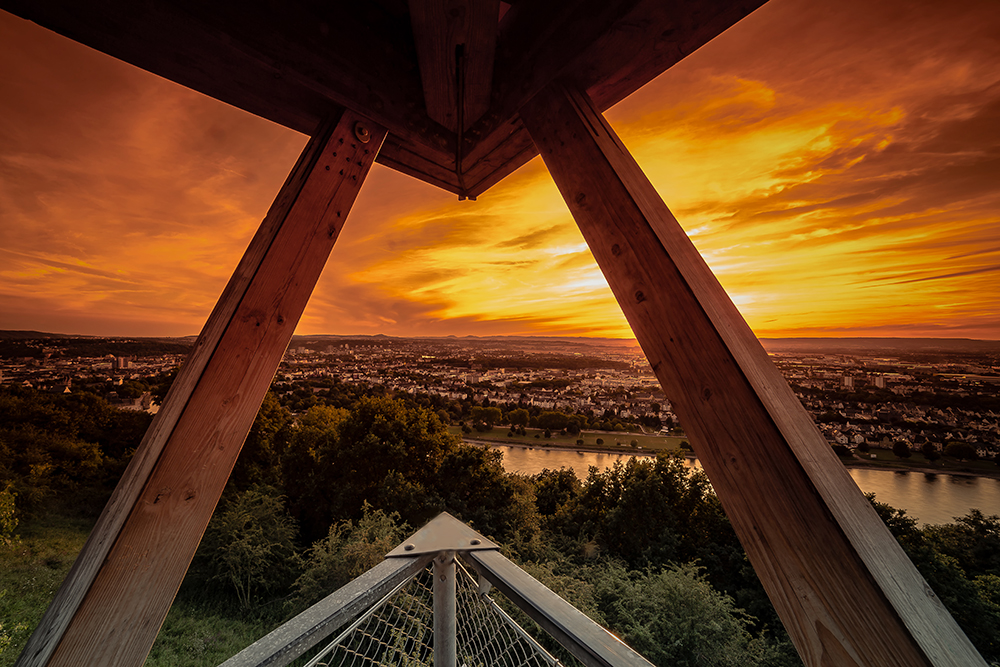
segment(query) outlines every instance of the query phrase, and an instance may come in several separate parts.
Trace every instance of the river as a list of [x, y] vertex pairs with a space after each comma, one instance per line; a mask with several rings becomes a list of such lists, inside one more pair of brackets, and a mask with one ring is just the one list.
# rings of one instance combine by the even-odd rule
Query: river
[[[978, 508], [987, 515], [1000, 514], [1000, 480], [987, 478], [891, 471], [886, 470], [849, 468], [848, 472], [862, 491], [875, 493], [878, 500], [906, 511], [921, 524], [936, 524], [952, 522], [955, 517], [965, 515], [971, 508]], [[573, 468], [579, 477], [585, 477], [590, 465], [604, 470], [618, 460], [625, 461], [632, 455], [626, 454], [584, 452], [556, 449], [497, 446], [504, 453], [504, 467], [511, 472], [534, 474], [544, 469]], [[696, 459], [687, 459], [689, 467], [701, 467]]]

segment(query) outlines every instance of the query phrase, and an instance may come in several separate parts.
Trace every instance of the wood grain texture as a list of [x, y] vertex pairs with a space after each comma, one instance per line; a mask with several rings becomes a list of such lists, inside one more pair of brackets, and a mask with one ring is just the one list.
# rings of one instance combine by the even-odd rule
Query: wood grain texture
[[645, 176], [587, 96], [574, 87], [556, 83], [521, 110], [521, 115], [684, 427], [757, 572], [806, 665], [968, 666], [986, 665], [871, 508], [772, 363], [712, 273]]
[[[600, 110], [608, 108], [755, 9], [763, 0], [552, 0], [516, 3], [497, 25], [497, 0], [415, 0], [410, 11], [402, 0], [370, 0], [362, 3], [252, 0], [239, 3], [192, 0], [104, 0], [94, 4], [69, 0], [0, 0], [0, 7], [98, 50], [292, 129], [312, 136], [322, 119], [338, 108], [348, 108], [386, 127], [395, 138], [379, 161], [451, 192], [477, 196], [537, 154], [516, 115], [519, 108], [557, 76], [570, 76], [586, 89]], [[465, 129], [460, 142], [447, 110], [455, 110], [454, 45], [465, 39]], [[431, 68], [419, 67], [413, 28], [419, 42], [441, 45]], [[460, 22], [449, 12], [464, 8], [466, 18]], [[431, 18], [446, 8], [443, 25]]]
[[454, 172], [455, 137], [426, 116], [417, 61], [407, 16], [393, 16], [377, 3], [343, 3], [199, 2], [195, 0], [103, 0], [99, 3], [81, 3], [70, 0], [0, 0], [1, 8], [131, 64], [304, 134], [313, 135], [325, 117], [344, 106], [382, 125], [411, 149]]
[[523, 151], [523, 144], [530, 143], [515, 114], [533, 96], [558, 77], [566, 77], [586, 91], [598, 110], [608, 109], [758, 8], [765, 0], [742, 0], [734, 2], [691, 0], [617, 0], [613, 2], [524, 3], [514, 6], [503, 19], [498, 40], [493, 104], [489, 112], [469, 130], [462, 167], [470, 184], [469, 195], [477, 196], [536, 155], [535, 150]]
[[[136, 454], [62, 587], [19, 659], [18, 665], [58, 665], [62, 664], [137, 665], [143, 662], [185, 573], [287, 344], [379, 147], [385, 130], [347, 111], [325, 125], [308, 144], [238, 266]], [[373, 135], [366, 145], [355, 140], [354, 125], [363, 120]]]
[[[463, 79], [462, 102], [464, 131], [490, 108], [493, 68], [499, 12], [499, 0], [409, 0], [409, 7], [428, 117], [455, 133], [458, 129], [459, 76]], [[456, 47], [462, 47], [461, 69], [456, 55]]]

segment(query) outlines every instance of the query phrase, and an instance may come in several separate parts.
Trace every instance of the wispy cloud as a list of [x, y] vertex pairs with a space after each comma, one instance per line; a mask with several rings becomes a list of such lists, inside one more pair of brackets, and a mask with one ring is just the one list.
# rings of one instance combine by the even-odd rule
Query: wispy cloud
[[[961, 335], [1000, 339], [1000, 291], [995, 287], [1000, 250], [1000, 8], [994, 0], [816, 3], [809, 0], [774, 0], [610, 111], [609, 119], [759, 335]], [[306, 139], [0, 13], [0, 327], [87, 333], [184, 334], [198, 331]], [[311, 332], [426, 334], [551, 333], [630, 336], [628, 326], [552, 181], [537, 159], [472, 203], [463, 201], [376, 164], [344, 229], [298, 329]]]

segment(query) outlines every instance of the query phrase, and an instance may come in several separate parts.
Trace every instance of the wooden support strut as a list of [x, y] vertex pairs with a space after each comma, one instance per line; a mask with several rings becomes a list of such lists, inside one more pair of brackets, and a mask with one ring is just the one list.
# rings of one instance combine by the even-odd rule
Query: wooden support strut
[[347, 110], [323, 124], [305, 148], [241, 260], [129, 466], [69, 574], [20, 657], [16, 665], [140, 665], [144, 661], [175, 596], [293, 332], [385, 136], [384, 129]]
[[[494, 58], [498, 26], [499, 0], [409, 0], [410, 15], [428, 116], [453, 132], [464, 132], [490, 108]], [[458, 82], [460, 77], [465, 82], [461, 96]], [[456, 52], [459, 46], [463, 54], [460, 62]]]
[[585, 94], [570, 84], [550, 84], [519, 113], [610, 285], [652, 367], [680, 419], [754, 567], [806, 666], [969, 666], [986, 664], [898, 545], [840, 463], [690, 240], [616, 135]]

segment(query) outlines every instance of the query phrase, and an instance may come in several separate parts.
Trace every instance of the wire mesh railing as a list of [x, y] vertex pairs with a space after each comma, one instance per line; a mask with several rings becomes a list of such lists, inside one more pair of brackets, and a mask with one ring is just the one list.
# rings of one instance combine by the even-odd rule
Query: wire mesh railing
[[[385, 560], [226, 661], [221, 667], [284, 667], [294, 662], [309, 667], [580, 667], [649, 667], [653, 665], [500, 553], [497, 545], [444, 512], [387, 555]], [[531, 627], [534, 636], [513, 618], [511, 613]], [[462, 560], [479, 575], [476, 579], [462, 564]], [[535, 637], [542, 637], [550, 648], [544, 647]], [[492, 588], [500, 604], [488, 594]]]
[[[433, 570], [429, 567], [399, 586], [341, 632], [307, 663], [305, 667], [373, 667], [378, 666], [421, 667], [433, 665]], [[480, 592], [478, 584], [469, 572], [459, 564], [456, 582], [456, 642], [457, 664], [466, 667], [555, 667], [562, 664], [522, 628], [489, 596]]]

